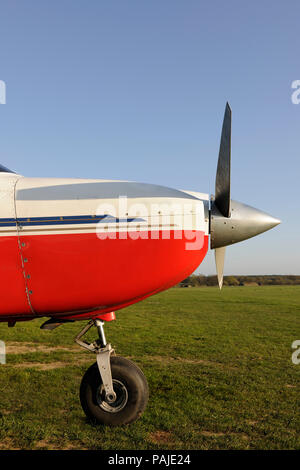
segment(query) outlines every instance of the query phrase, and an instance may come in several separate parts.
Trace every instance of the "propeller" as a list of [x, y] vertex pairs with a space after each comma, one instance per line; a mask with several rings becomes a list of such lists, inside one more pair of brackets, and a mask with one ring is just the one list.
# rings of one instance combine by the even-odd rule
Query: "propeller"
[[[215, 195], [214, 204], [222, 215], [227, 218], [229, 218], [231, 214], [230, 187], [231, 177], [231, 129], [232, 113], [228, 102], [227, 101], [225, 109], [222, 129], [218, 161], [215, 185]], [[225, 255], [226, 247], [215, 248], [215, 259], [219, 288], [222, 289], [223, 283], [223, 278]]]
[[211, 248], [215, 250], [215, 260], [219, 287], [221, 290], [223, 283], [223, 278], [225, 254], [225, 247], [232, 244], [245, 240], [264, 232], [279, 224], [279, 220], [257, 209], [237, 201], [231, 200], [230, 193], [231, 171], [231, 126], [232, 114], [230, 106], [227, 101], [224, 114], [217, 169], [215, 187], [215, 196], [211, 197], [210, 222]]

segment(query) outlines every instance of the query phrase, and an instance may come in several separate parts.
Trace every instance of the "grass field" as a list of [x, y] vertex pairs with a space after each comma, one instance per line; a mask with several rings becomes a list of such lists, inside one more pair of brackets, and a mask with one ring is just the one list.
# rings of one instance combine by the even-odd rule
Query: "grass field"
[[19, 323], [12, 329], [0, 323], [0, 339], [7, 343], [7, 364], [0, 367], [0, 449], [210, 449], [300, 449], [299, 399], [300, 365], [294, 365], [291, 360], [293, 340], [300, 339], [300, 286], [271, 286], [267, 287], [227, 287], [220, 292], [215, 288], [172, 289], [117, 313], [117, 321], [106, 325], [106, 335], [118, 354], [132, 359], [143, 369], [149, 383], [150, 395], [148, 407], [140, 420], [127, 427], [109, 428], [91, 425], [86, 419], [80, 406], [78, 391], [83, 372], [96, 360], [94, 356], [75, 345], [73, 339], [84, 324], [80, 323], [66, 324], [51, 332], [38, 329], [43, 320]]

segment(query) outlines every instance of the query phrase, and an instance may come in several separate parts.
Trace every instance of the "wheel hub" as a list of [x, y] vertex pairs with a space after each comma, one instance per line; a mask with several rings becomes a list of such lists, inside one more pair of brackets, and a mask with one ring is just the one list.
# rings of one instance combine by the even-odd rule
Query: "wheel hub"
[[99, 386], [97, 393], [97, 402], [100, 408], [107, 412], [112, 413], [116, 413], [122, 410], [126, 406], [128, 399], [128, 393], [126, 388], [123, 383], [118, 380], [113, 379], [113, 388], [117, 398], [112, 402], [108, 400], [105, 391], [103, 383]]

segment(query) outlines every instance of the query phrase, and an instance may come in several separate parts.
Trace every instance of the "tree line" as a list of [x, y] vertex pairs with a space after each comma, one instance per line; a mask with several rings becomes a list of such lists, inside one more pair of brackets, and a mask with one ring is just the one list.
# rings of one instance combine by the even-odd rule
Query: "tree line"
[[[300, 275], [234, 275], [229, 276], [224, 276], [223, 285], [226, 286], [251, 286], [274, 285], [300, 285]], [[190, 287], [213, 286], [218, 286], [217, 276], [207, 276], [200, 274], [193, 274], [179, 283], [179, 287]]]

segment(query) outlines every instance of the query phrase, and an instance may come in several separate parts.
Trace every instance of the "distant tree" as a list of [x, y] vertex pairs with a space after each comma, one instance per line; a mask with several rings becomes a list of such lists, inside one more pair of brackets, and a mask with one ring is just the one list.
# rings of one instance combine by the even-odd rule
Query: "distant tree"
[[226, 276], [224, 279], [224, 285], [231, 286], [238, 286], [240, 284], [238, 280], [235, 276]]
[[[249, 275], [243, 276], [237, 275], [235, 276], [224, 276], [224, 280], [223, 282], [224, 286], [239, 286], [256, 285], [300, 285], [300, 275]], [[179, 287], [190, 287], [213, 286], [218, 286], [217, 276], [206, 276], [202, 274], [193, 274], [179, 283]]]
[[217, 276], [207, 276], [207, 286], [216, 286], [218, 285]]

